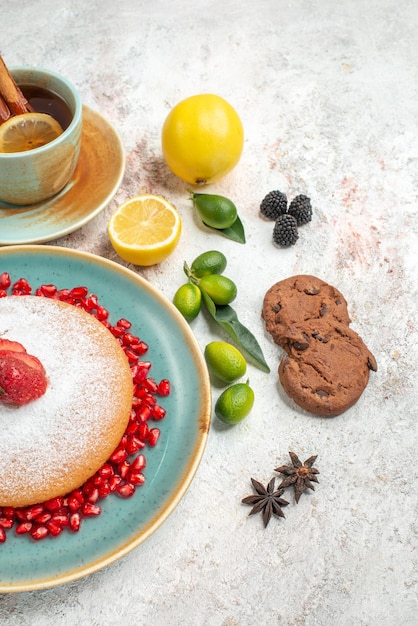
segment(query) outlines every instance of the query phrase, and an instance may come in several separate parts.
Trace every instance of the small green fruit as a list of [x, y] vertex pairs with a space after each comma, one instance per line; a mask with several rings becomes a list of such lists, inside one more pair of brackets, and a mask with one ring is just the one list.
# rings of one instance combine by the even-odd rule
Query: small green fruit
[[230, 227], [235, 221], [237, 217], [237, 209], [233, 202], [227, 198], [219, 195], [208, 194], [192, 193], [192, 199], [193, 203], [201, 219], [206, 225], [216, 229], [225, 229]]
[[193, 321], [199, 313], [201, 308], [201, 291], [197, 286], [191, 283], [186, 283], [177, 290], [173, 298], [173, 303], [183, 316], [187, 322]]
[[190, 268], [194, 275], [199, 278], [205, 275], [212, 274], [221, 274], [225, 269], [227, 264], [227, 260], [224, 254], [216, 250], [212, 250], [203, 253], [195, 258]]
[[225, 305], [230, 303], [237, 297], [237, 288], [234, 282], [230, 279], [222, 275], [214, 274], [210, 274], [202, 277], [199, 282], [201, 287], [209, 296], [216, 305]]
[[206, 346], [204, 354], [205, 358], [210, 374], [221, 382], [228, 384], [232, 383], [245, 375], [247, 366], [245, 359], [239, 350], [234, 346], [229, 343], [221, 341], [213, 341]]
[[227, 388], [219, 397], [215, 405], [215, 414], [222, 422], [232, 425], [241, 422], [250, 412], [254, 403], [254, 392], [247, 382], [245, 383], [237, 383]]

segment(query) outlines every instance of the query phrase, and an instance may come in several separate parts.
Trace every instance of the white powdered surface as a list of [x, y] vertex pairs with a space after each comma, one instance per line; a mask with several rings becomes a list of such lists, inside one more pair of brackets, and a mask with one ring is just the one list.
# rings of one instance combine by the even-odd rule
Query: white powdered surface
[[121, 394], [120, 386], [120, 368], [115, 367], [114, 355], [107, 353], [104, 340], [113, 339], [107, 329], [91, 316], [82, 312], [75, 314], [74, 307], [43, 298], [32, 296], [15, 297], [0, 298], [0, 337], [20, 342], [29, 353], [39, 358], [45, 368], [49, 383], [46, 393], [41, 398], [19, 407], [0, 404], [0, 495], [3, 500], [14, 496], [17, 490], [36, 494], [48, 484], [60, 484], [77, 465], [84, 463], [91, 453], [92, 441], [96, 450], [109, 445], [107, 430], [114, 420], [115, 395]]

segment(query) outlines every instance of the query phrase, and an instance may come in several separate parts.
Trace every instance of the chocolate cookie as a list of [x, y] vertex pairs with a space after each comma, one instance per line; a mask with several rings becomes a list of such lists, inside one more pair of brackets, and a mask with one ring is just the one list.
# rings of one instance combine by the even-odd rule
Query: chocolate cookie
[[264, 298], [262, 314], [267, 330], [277, 344], [285, 348], [289, 341], [293, 342], [299, 339], [303, 340], [302, 334], [307, 321], [324, 319], [347, 325], [351, 322], [348, 312], [346, 300], [336, 288], [316, 277], [309, 275], [297, 275], [278, 282], [269, 289]]
[[377, 370], [376, 360], [357, 333], [346, 325], [322, 319], [305, 323], [303, 332], [304, 342], [294, 341], [287, 344], [287, 354], [282, 358], [278, 370], [280, 380], [285, 391], [300, 407], [317, 415], [326, 416], [335, 416], [347, 410], [358, 400], [368, 383], [370, 370]]

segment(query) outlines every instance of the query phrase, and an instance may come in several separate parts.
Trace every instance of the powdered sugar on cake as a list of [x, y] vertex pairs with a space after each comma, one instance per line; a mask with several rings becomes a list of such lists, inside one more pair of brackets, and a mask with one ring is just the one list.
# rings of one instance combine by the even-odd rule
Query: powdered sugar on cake
[[[29, 495], [39, 493], [52, 481], [60, 492], [59, 487], [78, 464], [88, 464], [93, 452], [109, 448], [109, 432], [113, 431], [115, 402], [125, 404], [126, 388], [121, 383], [121, 369], [115, 361], [115, 353], [107, 348], [107, 334], [112, 344], [116, 341], [102, 324], [83, 311], [75, 311], [73, 306], [34, 296], [13, 296], [0, 299], [0, 337], [20, 342], [30, 354], [39, 358], [45, 368], [48, 380], [47, 392], [40, 398], [20, 407], [0, 405], [0, 495], [4, 504], [19, 488]], [[119, 428], [122, 434], [127, 422]], [[92, 465], [91, 474], [98, 468]]]

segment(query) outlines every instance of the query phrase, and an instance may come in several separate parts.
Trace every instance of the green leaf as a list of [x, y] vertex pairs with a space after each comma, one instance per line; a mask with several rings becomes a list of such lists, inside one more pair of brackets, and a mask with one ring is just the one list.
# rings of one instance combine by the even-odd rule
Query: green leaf
[[258, 368], [265, 372], [269, 373], [270, 369], [265, 360], [260, 346], [253, 334], [240, 322], [234, 309], [229, 305], [216, 305], [205, 291], [200, 287], [202, 293], [202, 297], [208, 311], [212, 317], [232, 338], [247, 358], [253, 362]]
[[239, 243], [245, 244], [246, 240], [244, 228], [243, 224], [239, 216], [237, 216], [236, 220], [229, 228], [221, 229], [217, 229], [209, 226], [203, 222], [207, 227], [230, 239]]

